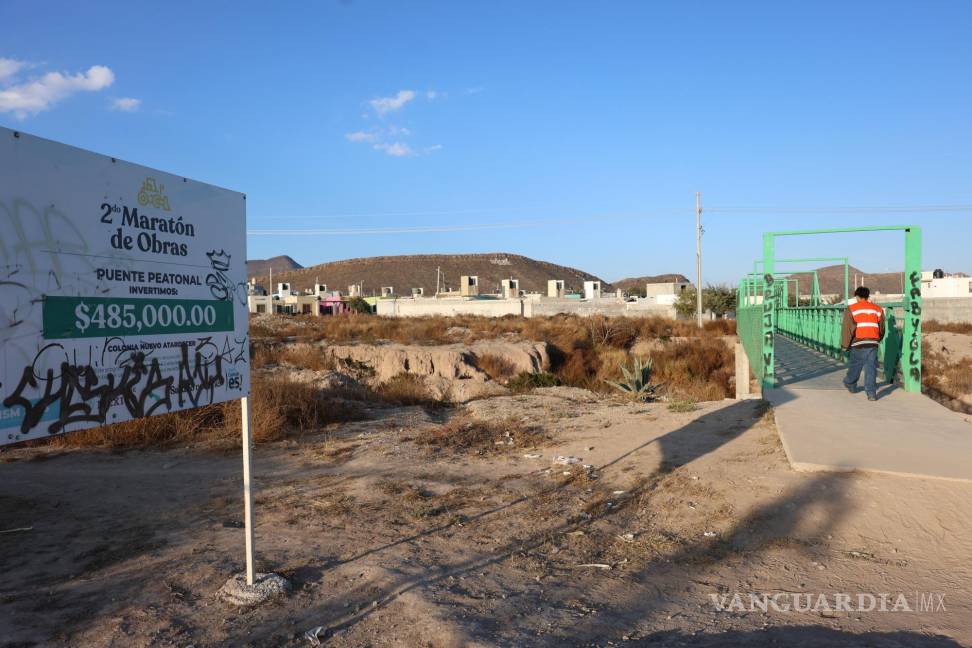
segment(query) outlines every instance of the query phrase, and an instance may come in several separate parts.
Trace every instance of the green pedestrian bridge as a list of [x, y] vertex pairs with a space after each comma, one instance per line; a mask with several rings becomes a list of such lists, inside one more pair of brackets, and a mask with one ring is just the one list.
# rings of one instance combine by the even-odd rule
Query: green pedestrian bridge
[[[762, 386], [763, 397], [771, 403], [784, 449], [792, 466], [798, 470], [852, 471], [857, 470], [972, 482], [972, 425], [970, 418], [947, 409], [922, 394], [921, 339], [922, 335], [921, 254], [921, 229], [915, 225], [782, 231], [764, 233], [761, 255], [739, 282], [737, 297], [737, 330], [753, 373]], [[861, 244], [867, 244], [867, 233], [897, 231], [903, 235], [904, 269], [904, 294], [897, 302], [871, 298], [884, 309], [887, 325], [879, 350], [880, 371], [877, 402], [869, 402], [862, 392], [850, 395], [842, 384], [847, 353], [841, 348], [841, 323], [850, 295], [848, 257], [840, 256], [776, 258], [777, 238], [847, 233], [861, 235]], [[815, 268], [823, 261], [844, 265], [843, 293], [826, 303]]]

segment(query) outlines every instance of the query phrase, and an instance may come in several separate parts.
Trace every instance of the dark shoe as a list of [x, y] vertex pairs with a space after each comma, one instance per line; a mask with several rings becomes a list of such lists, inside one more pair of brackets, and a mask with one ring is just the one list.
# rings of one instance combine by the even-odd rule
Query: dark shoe
[[867, 400], [870, 401], [877, 401], [878, 399], [876, 394], [868, 394], [867, 396]]
[[849, 393], [853, 394], [857, 393], [857, 386], [846, 383], [842, 383]]

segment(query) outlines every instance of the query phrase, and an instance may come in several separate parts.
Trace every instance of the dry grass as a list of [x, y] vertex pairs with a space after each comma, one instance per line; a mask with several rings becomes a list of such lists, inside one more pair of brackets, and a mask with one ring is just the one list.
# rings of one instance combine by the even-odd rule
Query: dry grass
[[280, 364], [280, 359], [281, 353], [285, 345], [275, 342], [260, 342], [252, 344], [251, 349], [251, 366], [254, 368], [261, 368], [267, 366]]
[[560, 315], [527, 319], [514, 316], [496, 318], [461, 316], [436, 316], [409, 318], [395, 318], [372, 316], [340, 317], [293, 317], [289, 326], [285, 325], [273, 330], [255, 325], [250, 329], [254, 337], [282, 338], [295, 336], [303, 339], [326, 340], [333, 344], [389, 342], [431, 345], [499, 338], [508, 334], [514, 334], [522, 339], [548, 341], [556, 338], [563, 342], [567, 338], [620, 348], [629, 347], [637, 338], [706, 337], [735, 334], [735, 322], [730, 320], [708, 321], [701, 332], [691, 321], [678, 321], [660, 317], [637, 318], [596, 316], [589, 318], [573, 315]]
[[279, 355], [279, 361], [298, 367], [310, 369], [318, 371], [331, 370], [335, 368], [333, 360], [325, 354], [322, 348], [316, 345], [304, 344], [294, 344], [285, 346]]
[[413, 374], [401, 373], [386, 381], [375, 389], [375, 393], [380, 400], [388, 404], [406, 406], [437, 406], [442, 404], [432, 394], [420, 377]]
[[[547, 342], [551, 358], [551, 373], [542, 375], [544, 385], [556, 383], [607, 392], [603, 379], [617, 377], [619, 363], [628, 363], [630, 347], [639, 339], [689, 338], [669, 344], [654, 354], [655, 382], [663, 382], [671, 397], [686, 400], [718, 400], [729, 395], [734, 360], [727, 346], [715, 337], [731, 333], [735, 323], [726, 321], [707, 322], [702, 332], [691, 323], [660, 318], [611, 318], [560, 315], [546, 318], [488, 318], [467, 316], [415, 318], [345, 317], [333, 318], [295, 318], [292, 328], [303, 337], [336, 343], [390, 341], [426, 344], [455, 342], [457, 330], [465, 343], [514, 335], [521, 339]], [[374, 388], [320, 390], [310, 385], [283, 379], [254, 376], [250, 403], [256, 442], [266, 442], [317, 430], [326, 424], [365, 419], [365, 403], [434, 406], [440, 405], [417, 375], [402, 374]], [[230, 446], [239, 444], [240, 410], [235, 401], [73, 433], [49, 441], [60, 446], [129, 448], [166, 447], [183, 444]], [[464, 448], [488, 454], [509, 447], [527, 447], [543, 441], [542, 433], [510, 423], [480, 423], [456, 420], [434, 433], [427, 433], [419, 443], [457, 450]], [[252, 361], [254, 368], [281, 364], [321, 371], [335, 369], [351, 374], [374, 372], [370, 367], [335, 366], [317, 344], [278, 341], [291, 333], [287, 327], [253, 344]], [[499, 383], [533, 386], [533, 382], [516, 375], [512, 364], [497, 356], [482, 354], [476, 364]], [[951, 391], [967, 388], [971, 368], [938, 369], [933, 363], [929, 372]]]
[[930, 350], [925, 345], [922, 355], [922, 377], [925, 388], [931, 391], [933, 395], [947, 397], [947, 399], [958, 399], [972, 395], [972, 359], [967, 358], [957, 361], [948, 359], [944, 355]]
[[680, 413], [689, 412], [699, 409], [696, 401], [689, 399], [673, 399], [668, 406], [669, 411]]
[[654, 381], [662, 383], [667, 394], [674, 399], [701, 401], [720, 400], [733, 395], [731, 381], [734, 377], [734, 355], [728, 346], [721, 341], [703, 339], [671, 344], [652, 355], [654, 363]]
[[549, 438], [540, 428], [526, 426], [514, 420], [494, 421], [483, 421], [464, 416], [454, 418], [445, 424], [421, 432], [413, 439], [416, 443], [434, 448], [436, 450], [449, 450], [454, 452], [471, 453], [482, 455], [497, 454], [509, 451], [536, 447], [546, 442]]
[[940, 322], [936, 320], [922, 322], [922, 331], [928, 333], [941, 331], [961, 334], [972, 335], [972, 323], [958, 322]]
[[447, 511], [447, 507], [440, 497], [422, 487], [399, 480], [384, 480], [377, 483], [378, 490], [383, 494], [392, 498], [397, 506], [409, 517], [420, 519], [434, 517]]
[[[240, 443], [241, 409], [238, 400], [100, 427], [53, 438], [50, 443], [63, 447], [99, 447], [122, 448], [171, 447], [177, 445], [201, 445], [213, 447], [238, 447]], [[316, 431], [329, 424], [363, 419], [367, 416], [361, 404], [347, 399], [347, 395], [336, 390], [319, 390], [310, 385], [279, 378], [265, 378], [254, 376], [250, 397], [254, 442], [261, 443], [275, 441], [285, 437]]]
[[296, 367], [320, 371], [336, 369], [333, 359], [327, 355], [321, 347], [315, 344], [299, 343], [288, 343], [269, 341], [264, 340], [254, 344], [251, 355], [252, 365], [255, 369], [271, 365], [287, 364]]
[[[662, 392], [674, 400], [698, 402], [703, 401], [721, 400], [732, 395], [731, 381], [734, 377], [734, 355], [727, 345], [720, 340], [703, 338], [671, 343], [651, 354], [653, 365], [651, 383], [662, 385]], [[604, 391], [611, 388], [603, 381], [620, 379], [620, 365], [630, 366], [632, 356], [626, 351], [605, 349], [596, 354], [599, 365], [595, 374], [596, 382], [588, 381], [575, 385], [598, 391]]]
[[537, 373], [521, 372], [507, 382], [507, 387], [514, 393], [528, 393], [535, 389], [540, 388], [553, 387], [561, 385], [561, 381], [553, 374], [545, 372], [541, 373]]
[[[563, 315], [548, 317], [527, 319], [518, 317], [491, 318], [468, 316], [411, 318], [358, 317], [336, 318], [300, 318], [294, 329], [305, 338], [326, 340], [330, 343], [369, 343], [389, 341], [411, 344], [471, 343], [477, 340], [510, 337], [547, 343], [551, 361], [551, 373], [559, 384], [604, 392], [611, 390], [604, 380], [618, 378], [618, 364], [630, 364], [629, 350], [639, 340], [673, 340], [665, 348], [653, 354], [657, 381], [665, 384], [669, 396], [700, 401], [721, 399], [732, 395], [730, 378], [734, 375], [734, 357], [720, 337], [734, 333], [735, 322], [727, 320], [708, 321], [701, 331], [693, 323], [658, 317], [641, 318]], [[254, 364], [285, 361], [296, 366], [315, 366], [325, 361], [312, 351], [288, 351], [289, 345], [268, 345], [265, 341], [255, 346]], [[500, 357], [483, 354], [477, 358], [477, 365], [500, 384], [521, 384], [511, 365]], [[415, 386], [397, 385], [388, 389], [390, 401], [406, 404], [427, 404], [421, 395], [399, 398], [395, 392], [418, 390]], [[341, 365], [337, 369], [359, 380], [367, 380], [369, 367], [353, 367]], [[313, 345], [300, 345], [310, 349], [318, 349]], [[292, 331], [284, 330], [280, 335], [288, 335]]]
[[492, 379], [502, 384], [505, 384], [518, 373], [515, 365], [507, 359], [492, 354], [484, 353], [476, 355], [475, 360], [477, 367], [486, 373]]

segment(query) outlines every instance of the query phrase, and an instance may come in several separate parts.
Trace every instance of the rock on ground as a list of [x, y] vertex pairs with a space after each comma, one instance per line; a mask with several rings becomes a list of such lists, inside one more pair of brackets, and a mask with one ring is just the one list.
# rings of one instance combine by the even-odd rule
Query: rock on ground
[[508, 362], [516, 373], [535, 373], [549, 370], [550, 362], [547, 346], [545, 342], [505, 342], [481, 341], [470, 345], [455, 344], [431, 346], [405, 345], [396, 343], [380, 345], [335, 345], [324, 348], [327, 356], [339, 362], [348, 360], [368, 365], [375, 371], [375, 380], [383, 382], [403, 373], [451, 379], [486, 381], [490, 378], [477, 364], [477, 359], [487, 355], [496, 357]]
[[479, 366], [487, 356], [506, 365], [510, 376], [522, 373], [538, 373], [550, 370], [550, 360], [547, 344], [543, 342], [516, 342], [480, 341], [469, 345], [457, 344], [430, 346], [406, 345], [395, 343], [376, 345], [341, 345], [325, 346], [324, 353], [340, 368], [354, 369], [353, 365], [366, 365], [375, 373], [367, 379], [373, 384], [381, 384], [401, 374], [410, 374], [420, 377], [434, 398], [455, 402], [465, 402], [473, 399], [504, 394], [508, 390]]
[[290, 584], [286, 579], [276, 573], [256, 573], [253, 585], [247, 585], [245, 574], [241, 573], [235, 575], [228, 580], [219, 591], [219, 596], [223, 601], [239, 606], [250, 606], [257, 605], [282, 595], [290, 591]]

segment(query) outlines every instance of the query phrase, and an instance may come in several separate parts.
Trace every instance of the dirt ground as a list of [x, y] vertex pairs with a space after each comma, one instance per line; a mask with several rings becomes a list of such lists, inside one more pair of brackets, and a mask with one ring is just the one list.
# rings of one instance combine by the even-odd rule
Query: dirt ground
[[[696, 411], [671, 412], [664, 403], [628, 404], [565, 387], [470, 402], [458, 410], [378, 409], [370, 420], [256, 448], [256, 540], [260, 570], [281, 572], [294, 584], [292, 594], [255, 608], [234, 608], [216, 598], [221, 584], [244, 566], [240, 455], [192, 449], [120, 452], [39, 448], [0, 452], [0, 646], [311, 646], [304, 632], [319, 625], [325, 646], [829, 646], [958, 646], [972, 643], [972, 484], [860, 474], [796, 473], [787, 466], [770, 412], [758, 401], [702, 403]], [[852, 611], [718, 610], [712, 599], [728, 601], [736, 594], [828, 594], [905, 594], [914, 609], [918, 592], [933, 600], [932, 610]], [[491, 423], [495, 429], [532, 430], [471, 447], [443, 447], [421, 441], [455, 415]], [[553, 465], [556, 456], [578, 457], [578, 465]]]
[[972, 335], [963, 334], [945, 331], [935, 331], [924, 335], [924, 340], [931, 352], [942, 354], [950, 361], [957, 362], [968, 359], [972, 361]]

